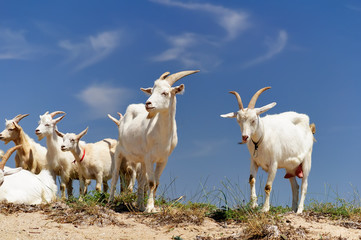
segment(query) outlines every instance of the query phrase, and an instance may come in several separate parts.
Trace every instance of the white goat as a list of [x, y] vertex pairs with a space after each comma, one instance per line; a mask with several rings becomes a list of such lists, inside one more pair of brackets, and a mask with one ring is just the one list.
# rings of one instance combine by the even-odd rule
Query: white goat
[[[199, 71], [183, 71], [172, 75], [168, 72], [162, 74], [160, 78], [154, 82], [153, 88], [141, 89], [144, 92], [151, 95], [146, 102], [146, 104], [131, 104], [127, 109], [123, 119], [121, 119], [119, 127], [119, 138], [115, 154], [116, 164], [112, 179], [110, 196], [109, 200], [112, 201], [114, 197], [115, 187], [117, 182], [119, 171], [116, 171], [124, 158], [132, 162], [141, 163], [142, 174], [138, 183], [138, 208], [147, 212], [154, 212], [154, 198], [159, 182], [160, 177], [167, 163], [169, 156], [178, 143], [177, 132], [177, 128], [175, 119], [176, 109], [176, 94], [182, 93], [184, 89], [184, 83], [176, 87], [171, 87], [176, 81], [188, 75], [198, 72]], [[149, 192], [146, 208], [144, 209], [144, 189], [146, 180], [148, 180]], [[154, 163], [156, 163], [156, 167], [154, 171]]]
[[18, 125], [19, 121], [30, 114], [26, 114], [24, 115], [20, 114], [11, 120], [5, 120], [5, 128], [0, 134], [0, 140], [4, 141], [6, 144], [12, 141], [17, 145], [22, 145], [22, 147], [18, 149], [15, 158], [15, 167], [22, 167], [23, 169], [31, 171], [33, 173], [38, 174], [43, 169], [47, 168], [46, 154], [47, 150], [46, 148], [37, 143], [25, 133], [20, 125]]
[[112, 178], [112, 172], [114, 165], [114, 151], [116, 146], [117, 140], [108, 138], [95, 143], [87, 143], [79, 142], [82, 137], [87, 133], [88, 129], [87, 127], [84, 131], [77, 135], [73, 133], [69, 133], [65, 134], [60, 132], [56, 130], [57, 135], [63, 138], [63, 143], [61, 146], [61, 151], [70, 151], [73, 155], [78, 165], [80, 185], [82, 190], [80, 194], [85, 194], [84, 187], [84, 181], [88, 179], [96, 179], [96, 190], [100, 192], [101, 190], [101, 183], [103, 183], [103, 191], [107, 193], [108, 187], [107, 181]]
[[[67, 190], [68, 197], [72, 196], [72, 189], [73, 191], [72, 182], [73, 179], [79, 179], [78, 172], [78, 165], [72, 163], [74, 159], [73, 154], [69, 152], [65, 152], [61, 151], [61, 145], [63, 141], [56, 133], [57, 127], [57, 123], [65, 117], [65, 112], [59, 111], [55, 111], [51, 113], [47, 112], [43, 115], [40, 115], [40, 119], [39, 124], [35, 131], [39, 141], [46, 137], [47, 149], [46, 158], [48, 163], [48, 167], [54, 178], [59, 175], [61, 180], [60, 188], [61, 192], [61, 196], [63, 199], [66, 198], [65, 191], [65, 187]], [[53, 119], [57, 114], [64, 114], [63, 116]], [[86, 186], [89, 185], [89, 180], [85, 185], [85, 193], [86, 191]]]
[[[315, 124], [309, 125], [309, 118], [307, 115], [294, 112], [286, 112], [279, 114], [266, 116], [261, 118], [259, 115], [274, 107], [277, 104], [274, 102], [260, 108], [255, 108], [256, 101], [261, 93], [271, 87], [266, 87], [259, 90], [252, 98], [247, 108], [243, 107], [242, 101], [238, 93], [233, 91], [229, 92], [236, 96], [239, 107], [239, 111], [221, 115], [221, 117], [228, 118], [236, 118], [241, 129], [242, 135], [242, 143], [247, 143], [248, 148], [251, 155], [250, 177], [249, 181], [251, 189], [251, 207], [257, 207], [257, 199], [255, 187], [255, 180], [257, 172], [259, 166], [268, 173], [268, 177], [265, 189], [266, 196], [262, 211], [269, 211], [269, 200], [273, 182], [278, 168], [286, 168], [286, 173], [285, 178], [289, 178], [291, 184], [293, 197], [292, 206], [293, 210], [302, 213], [304, 206], [304, 202], [308, 184], [308, 178], [311, 168], [311, 158], [313, 143], [313, 134], [315, 131]], [[302, 178], [301, 198], [297, 209], [299, 193], [299, 188], [295, 176]]]
[[13, 168], [5, 167], [6, 162], [14, 151], [21, 148], [21, 144], [11, 148], [4, 154], [0, 163], [0, 201], [5, 201], [13, 203], [22, 204], [37, 204], [46, 203], [56, 200], [56, 195], [57, 187], [49, 171], [45, 169], [40, 172], [40, 174], [36, 175], [28, 171], [21, 168]]
[[[119, 171], [120, 175], [121, 192], [126, 192], [124, 191], [133, 192], [134, 187], [137, 176], [138, 175], [139, 177], [140, 171], [139, 173], [141, 164], [129, 161], [127, 159], [123, 159], [123, 161], [121, 161], [121, 167], [120, 165], [118, 170], [116, 167], [114, 171]], [[113, 117], [109, 114], [108, 115], [108, 116], [117, 126], [119, 131], [120, 122], [123, 117], [121, 113], [118, 112], [119, 118], [119, 120]]]

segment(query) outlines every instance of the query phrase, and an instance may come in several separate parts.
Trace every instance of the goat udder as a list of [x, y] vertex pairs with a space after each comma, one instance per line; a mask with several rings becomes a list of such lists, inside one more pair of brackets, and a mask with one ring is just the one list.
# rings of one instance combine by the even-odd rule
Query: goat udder
[[287, 173], [286, 174], [284, 177], [285, 178], [289, 178], [297, 176], [299, 178], [303, 178], [303, 175], [302, 162], [297, 168], [295, 172], [295, 174]]

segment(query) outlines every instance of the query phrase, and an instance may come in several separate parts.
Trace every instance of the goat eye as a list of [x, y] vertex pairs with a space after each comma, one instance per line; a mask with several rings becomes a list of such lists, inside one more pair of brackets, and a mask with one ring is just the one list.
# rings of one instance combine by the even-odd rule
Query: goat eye
[[168, 94], [167, 92], [164, 92], [160, 95], [165, 96], [169, 95]]
[[49, 127], [51, 125], [49, 124], [45, 124], [46, 127]]

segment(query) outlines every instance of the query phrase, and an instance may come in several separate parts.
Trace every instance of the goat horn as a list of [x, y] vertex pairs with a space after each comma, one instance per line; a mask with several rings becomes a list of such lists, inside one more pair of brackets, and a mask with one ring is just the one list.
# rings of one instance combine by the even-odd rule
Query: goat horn
[[231, 91], [228, 93], [234, 94], [236, 97], [238, 102], [239, 108], [240, 110], [244, 109], [243, 106], [243, 105], [240, 95], [235, 91]]
[[167, 77], [169, 76], [170, 72], [167, 72], [163, 73], [160, 77], [161, 80], [163, 80]]
[[18, 148], [22, 147], [22, 145], [19, 145], [15, 146], [7, 150], [7, 152], [3, 155], [2, 160], [0, 163], [0, 169], [2, 169], [3, 170], [7, 161], [15, 150], [20, 149]]
[[18, 123], [18, 122], [30, 114], [20, 114], [18, 115], [14, 118], [14, 121]]
[[260, 94], [267, 90], [271, 88], [272, 87], [265, 87], [261, 89], [256, 92], [249, 103], [248, 108], [249, 109], [254, 109], [256, 102]]
[[[166, 80], [169, 84], [171, 86], [176, 82], [182, 78], [191, 74], [199, 72], [199, 70], [192, 70], [188, 71], [182, 71], [168, 76], [163, 80]], [[163, 76], [166, 74], [164, 73], [162, 76]]]
[[51, 113], [50, 114], [50, 115], [53, 119], [56, 115], [61, 114], [65, 114], [65, 112], [61, 111], [55, 111]]

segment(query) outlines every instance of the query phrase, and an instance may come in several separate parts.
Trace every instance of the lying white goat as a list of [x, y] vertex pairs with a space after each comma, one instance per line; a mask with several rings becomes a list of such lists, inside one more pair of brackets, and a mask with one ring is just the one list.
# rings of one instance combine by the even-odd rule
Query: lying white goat
[[[239, 111], [221, 115], [221, 117], [228, 118], [236, 118], [241, 129], [242, 135], [242, 143], [247, 143], [248, 148], [251, 155], [250, 177], [249, 181], [251, 189], [251, 207], [257, 207], [257, 199], [255, 187], [255, 180], [258, 168], [259, 166], [268, 173], [268, 177], [265, 189], [266, 196], [262, 211], [269, 211], [269, 200], [273, 182], [278, 168], [286, 168], [286, 174], [285, 178], [289, 178], [291, 184], [293, 197], [292, 208], [298, 213], [302, 213], [304, 206], [304, 202], [308, 184], [308, 178], [311, 168], [311, 157], [314, 138], [312, 137], [315, 130], [315, 125], [309, 125], [309, 118], [307, 115], [294, 112], [287, 112], [275, 115], [269, 115], [261, 118], [259, 115], [267, 111], [275, 106], [275, 102], [259, 108], [255, 108], [256, 101], [261, 93], [271, 87], [266, 87], [259, 90], [252, 98], [247, 108], [243, 107], [242, 101], [238, 93], [233, 91], [229, 92], [236, 96], [239, 107]], [[297, 209], [299, 189], [295, 176], [302, 178], [301, 198]]]
[[14, 118], [10, 120], [6, 120], [5, 124], [6, 126], [4, 130], [0, 134], [0, 140], [4, 141], [6, 144], [12, 141], [17, 145], [22, 145], [22, 147], [18, 149], [15, 158], [15, 167], [22, 167], [23, 169], [31, 171], [33, 173], [38, 174], [43, 169], [47, 169], [47, 162], [46, 157], [47, 149], [36, 142], [26, 134], [20, 125], [18, 124], [20, 120], [29, 115], [30, 114], [19, 114]]
[[[120, 121], [119, 130], [119, 137], [115, 155], [116, 166], [120, 166], [123, 158], [136, 163], [141, 163], [142, 174], [140, 184], [138, 181], [138, 207], [146, 212], [155, 212], [154, 199], [159, 182], [160, 177], [167, 163], [169, 156], [176, 146], [178, 141], [177, 134], [177, 128], [175, 119], [176, 109], [176, 94], [182, 93], [184, 89], [184, 83], [176, 87], [171, 87], [175, 82], [188, 75], [198, 72], [199, 71], [183, 71], [172, 75], [168, 72], [161, 75], [159, 79], [154, 82], [153, 88], [141, 89], [144, 92], [151, 95], [146, 102], [146, 104], [133, 104], [128, 107], [124, 116]], [[112, 179], [110, 196], [109, 200], [112, 201], [114, 197], [115, 187], [119, 176], [119, 171], [114, 171]], [[144, 210], [144, 189], [146, 181], [149, 188], [149, 193], [146, 207]], [[156, 166], [154, 170], [154, 163]]]
[[80, 142], [80, 139], [87, 133], [88, 129], [87, 127], [84, 131], [77, 135], [73, 133], [69, 133], [65, 134], [55, 130], [58, 136], [63, 138], [63, 142], [61, 146], [61, 151], [70, 151], [73, 155], [78, 166], [79, 176], [81, 190], [80, 194], [85, 195], [84, 181], [90, 179], [96, 179], [96, 190], [100, 192], [101, 190], [101, 185], [103, 182], [103, 191], [107, 193], [108, 187], [107, 181], [112, 178], [112, 171], [114, 167], [114, 153], [117, 141], [114, 139], [107, 138], [95, 143], [86, 143]]
[[40, 174], [36, 175], [28, 171], [21, 168], [13, 168], [5, 167], [6, 162], [14, 151], [22, 147], [20, 144], [16, 146], [11, 148], [4, 154], [0, 163], [0, 201], [5, 201], [13, 203], [22, 204], [37, 204], [46, 203], [56, 200], [56, 195], [57, 187], [53, 178], [48, 170], [41, 170]]
[[[72, 196], [72, 189], [73, 191], [72, 182], [73, 179], [79, 179], [78, 174], [78, 165], [72, 163], [74, 159], [73, 153], [68, 152], [64, 152], [60, 150], [63, 139], [56, 134], [55, 130], [57, 130], [57, 123], [65, 117], [65, 112], [59, 111], [55, 111], [51, 113], [47, 112], [40, 116], [39, 124], [35, 131], [39, 141], [46, 137], [47, 150], [46, 157], [48, 163], [48, 167], [52, 174], [55, 179], [55, 176], [60, 176], [61, 182], [60, 186], [61, 196], [63, 199], [66, 198], [65, 192], [65, 188], [67, 189], [68, 197]], [[55, 119], [53, 118], [59, 114], [64, 114], [64, 115]], [[89, 181], [85, 183], [85, 193], [86, 191], [86, 186], [89, 185]]]

